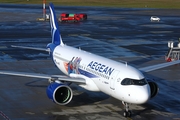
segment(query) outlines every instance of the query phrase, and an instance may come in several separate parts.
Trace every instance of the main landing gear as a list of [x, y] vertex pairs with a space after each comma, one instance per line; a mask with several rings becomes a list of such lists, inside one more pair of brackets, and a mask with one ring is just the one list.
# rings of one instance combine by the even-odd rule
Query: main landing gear
[[128, 103], [127, 103], [123, 101], [122, 100], [122, 104], [123, 104], [125, 108], [124, 113], [123, 112], [124, 117], [131, 117], [131, 111], [129, 111], [129, 107]]

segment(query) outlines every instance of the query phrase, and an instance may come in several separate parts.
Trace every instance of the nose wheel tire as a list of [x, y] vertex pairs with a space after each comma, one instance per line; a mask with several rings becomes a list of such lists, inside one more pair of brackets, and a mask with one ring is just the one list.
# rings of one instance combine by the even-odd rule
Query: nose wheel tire
[[131, 111], [129, 111], [129, 107], [128, 103], [127, 103], [123, 101], [122, 100], [122, 104], [123, 104], [125, 108], [124, 113], [123, 112], [124, 117], [131, 117]]
[[123, 114], [125, 118], [126, 117], [131, 117], [131, 111], [127, 111], [125, 110]]

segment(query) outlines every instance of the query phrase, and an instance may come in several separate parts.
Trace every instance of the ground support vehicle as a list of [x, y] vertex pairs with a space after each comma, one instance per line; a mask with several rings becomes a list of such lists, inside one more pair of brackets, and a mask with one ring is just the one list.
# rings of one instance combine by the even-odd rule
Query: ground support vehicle
[[160, 19], [160, 18], [156, 16], [151, 16], [151, 19], [150, 17], [151, 22], [156, 21], [158, 21], [159, 23]]
[[84, 20], [88, 19], [87, 18], [87, 14], [82, 13], [80, 14], [71, 14], [65, 13], [61, 13], [59, 18], [58, 21], [63, 22], [78, 22]]
[[178, 42], [177, 47], [174, 47], [174, 42], [173, 41], [169, 41], [168, 44], [169, 49], [165, 57], [165, 59], [168, 63], [169, 62], [177, 60], [180, 60], [180, 38], [179, 40], [179, 44]]

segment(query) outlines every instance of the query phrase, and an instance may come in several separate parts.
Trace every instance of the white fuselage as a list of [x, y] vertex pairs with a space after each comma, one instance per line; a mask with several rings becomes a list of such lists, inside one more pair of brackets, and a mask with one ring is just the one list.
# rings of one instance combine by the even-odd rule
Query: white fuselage
[[142, 86], [134, 85], [122, 85], [121, 82], [124, 78], [130, 78], [138, 80], [144, 79], [144, 75], [138, 70], [133, 67], [126, 64], [114, 61], [85, 51], [68, 46], [65, 45], [61, 46], [61, 45], [56, 47], [53, 53], [53, 59], [56, 65], [64, 74], [68, 75], [75, 74], [77, 78], [78, 77], [85, 78], [86, 80], [86, 85], [79, 85], [82, 87], [88, 90], [95, 91], [101, 91], [113, 97], [128, 103], [141, 104], [147, 102], [147, 101], [150, 97], [150, 89], [148, 84]]

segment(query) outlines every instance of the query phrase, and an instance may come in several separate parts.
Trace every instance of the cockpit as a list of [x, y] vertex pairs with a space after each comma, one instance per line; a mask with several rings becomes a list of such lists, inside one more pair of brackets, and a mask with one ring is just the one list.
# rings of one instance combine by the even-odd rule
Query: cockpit
[[146, 80], [144, 79], [146, 78], [144, 78], [140, 80], [133, 79], [129, 78], [126, 78], [122, 80], [121, 85], [137, 85], [142, 86], [148, 84]]

